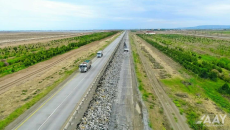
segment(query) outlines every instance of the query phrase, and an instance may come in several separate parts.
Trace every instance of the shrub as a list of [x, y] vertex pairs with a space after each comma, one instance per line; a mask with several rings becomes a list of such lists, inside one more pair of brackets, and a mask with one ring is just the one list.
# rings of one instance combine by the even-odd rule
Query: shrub
[[214, 81], [217, 81], [217, 73], [216, 73], [212, 71], [211, 71], [209, 75], [209, 78]]
[[226, 82], [223, 86], [222, 84], [222, 88], [221, 86], [218, 91], [223, 94], [230, 94], [230, 89], [228, 84]]

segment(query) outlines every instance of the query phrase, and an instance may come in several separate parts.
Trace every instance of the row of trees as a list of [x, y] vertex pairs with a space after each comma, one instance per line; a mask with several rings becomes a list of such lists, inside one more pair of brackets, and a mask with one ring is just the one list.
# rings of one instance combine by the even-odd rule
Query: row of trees
[[[210, 78], [211, 80], [216, 81], [218, 76], [218, 72], [222, 73], [222, 69], [219, 67], [213, 64], [210, 64], [206, 62], [199, 63], [198, 60], [197, 56], [192, 53], [185, 51], [182, 50], [184, 49], [174, 48], [170, 48], [167, 46], [163, 46], [154, 41], [153, 41], [146, 37], [146, 35], [140, 34], [137, 35], [158, 49], [173, 59], [178, 62], [188, 70], [189, 70], [197, 74], [202, 78]], [[215, 71], [216, 70], [218, 71]]]
[[94, 33], [90, 35], [81, 36], [75, 38], [78, 39], [78, 42], [74, 42], [67, 44], [69, 45], [64, 45], [60, 47], [50, 48], [46, 50], [39, 51], [35, 53], [27, 53], [25, 56], [21, 57], [17, 57], [6, 61], [9, 63], [9, 66], [4, 66], [3, 63], [0, 62], [0, 74], [6, 72], [8, 73], [10, 70], [12, 73], [12, 70], [15, 71], [15, 68], [24, 68], [53, 57], [54, 56], [61, 54], [82, 46], [92, 42], [95, 41], [105, 38], [114, 34], [118, 32], [113, 31], [115, 32], [108, 32]]

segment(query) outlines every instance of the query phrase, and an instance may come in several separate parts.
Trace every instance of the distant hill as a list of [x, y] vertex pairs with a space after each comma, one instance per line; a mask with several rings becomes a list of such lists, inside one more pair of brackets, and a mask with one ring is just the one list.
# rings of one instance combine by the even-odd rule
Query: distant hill
[[201, 25], [199, 26], [191, 27], [179, 28], [182, 29], [230, 29], [230, 25]]

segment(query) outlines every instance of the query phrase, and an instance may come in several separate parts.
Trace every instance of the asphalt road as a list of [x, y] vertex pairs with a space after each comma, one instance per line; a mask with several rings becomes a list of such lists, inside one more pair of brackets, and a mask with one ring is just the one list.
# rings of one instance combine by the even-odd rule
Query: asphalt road
[[103, 51], [104, 54], [102, 58], [95, 58], [93, 59], [92, 68], [86, 73], [81, 73], [77, 74], [55, 93], [43, 103], [33, 112], [29, 115], [13, 129], [20, 130], [56, 130], [60, 129], [76, 106], [76, 104], [80, 102], [83, 95], [91, 84], [107, 61], [124, 34], [123, 32], [117, 39], [116, 39], [106, 48]]

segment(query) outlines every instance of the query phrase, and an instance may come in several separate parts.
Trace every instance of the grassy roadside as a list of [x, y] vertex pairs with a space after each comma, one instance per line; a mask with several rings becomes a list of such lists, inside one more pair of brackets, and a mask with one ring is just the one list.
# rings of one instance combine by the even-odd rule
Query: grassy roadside
[[[222, 111], [229, 112], [229, 101], [223, 97], [220, 93], [217, 92], [217, 89], [224, 83], [221, 79], [216, 82], [209, 80], [200, 79], [200, 78], [190, 75], [190, 78], [186, 78], [180, 79], [181, 78], [163, 79], [162, 78], [161, 82], [165, 83], [163, 84], [170, 88], [171, 92], [170, 91], [170, 96], [174, 102], [175, 104], [179, 109], [181, 114], [185, 113], [186, 115], [187, 121], [191, 128], [195, 129], [196, 130], [205, 130], [209, 128], [202, 126], [204, 125], [198, 125], [194, 123], [199, 119], [201, 115], [209, 113], [221, 114], [225, 113]], [[175, 95], [175, 93], [186, 94], [192, 99], [189, 100], [193, 100], [192, 102], [187, 100], [186, 98], [182, 98]], [[214, 101], [217, 104], [209, 104], [207, 103]], [[190, 84], [191, 85], [186, 85], [181, 82], [185, 82]], [[187, 72], [185, 71], [180, 71], [185, 73]]]
[[[35, 104], [44, 97], [56, 87], [62, 82], [66, 79], [74, 72], [77, 70], [78, 70], [78, 66], [75, 66], [74, 68], [70, 70], [66, 70], [63, 77], [55, 81], [54, 84], [53, 84], [45, 89], [35, 96], [29, 101], [25, 104], [15, 110], [8, 116], [4, 119], [0, 121], [0, 130], [4, 129], [4, 128], [12, 122], [18, 117]], [[86, 59], [91, 59], [95, 57], [96, 56], [96, 52], [105, 48], [120, 35], [120, 34], [118, 35], [109, 41], [107, 41], [106, 45], [97, 50], [93, 53], [89, 54], [89, 56], [87, 58], [83, 59], [77, 59], [75, 63], [76, 64], [78, 64]]]
[[[192, 88], [195, 86], [188, 86], [184, 85], [181, 81], [185, 81], [185, 79], [177, 78], [173, 78], [169, 79], [162, 79], [160, 80], [163, 84], [169, 88], [171, 92], [169, 93], [168, 94], [178, 108], [180, 112], [181, 115], [185, 114], [187, 119], [187, 121], [191, 128], [195, 130], [204, 130], [208, 129], [204, 126], [202, 125], [195, 124], [196, 122], [205, 110], [205, 108], [202, 108], [198, 106], [202, 104], [204, 96], [205, 96], [203, 92], [202, 94], [201, 88], [196, 88], [198, 87]], [[190, 79], [191, 83], [194, 85], [196, 85], [192, 83], [196, 83], [196, 80], [192, 79]], [[188, 101], [187, 98], [192, 98], [193, 102]], [[185, 97], [188, 96], [190, 97]], [[178, 95], [180, 96], [177, 96]], [[194, 96], [195, 95], [197, 96]]]
[[149, 121], [149, 127], [153, 129], [160, 129], [164, 130], [166, 129], [170, 129], [169, 125], [168, 125], [163, 113], [163, 110], [160, 104], [156, 99], [154, 93], [154, 92], [151, 86], [148, 78], [145, 71], [143, 70], [143, 66], [142, 64], [139, 56], [136, 49], [136, 46], [131, 35], [131, 33], [129, 37], [130, 40], [132, 52], [133, 58], [134, 61], [136, 74], [139, 86], [138, 87], [142, 95], [142, 98], [146, 106], [148, 111]]

